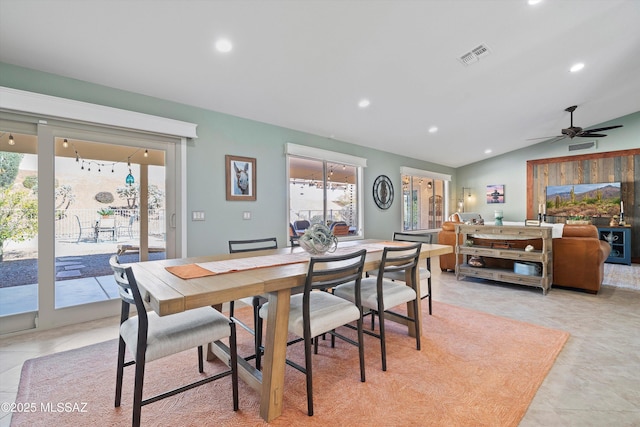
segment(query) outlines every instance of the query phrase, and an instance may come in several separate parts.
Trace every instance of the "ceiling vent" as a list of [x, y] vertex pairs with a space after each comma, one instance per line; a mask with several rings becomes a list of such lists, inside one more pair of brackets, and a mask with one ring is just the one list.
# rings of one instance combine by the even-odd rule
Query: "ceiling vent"
[[597, 145], [595, 140], [591, 141], [582, 143], [572, 144], [568, 146], [568, 150], [571, 151], [576, 151], [580, 150], [593, 149], [597, 148]]
[[482, 44], [465, 53], [458, 58], [461, 63], [465, 65], [469, 65], [473, 63], [477, 62], [482, 58], [489, 55], [491, 52], [489, 48], [486, 44]]

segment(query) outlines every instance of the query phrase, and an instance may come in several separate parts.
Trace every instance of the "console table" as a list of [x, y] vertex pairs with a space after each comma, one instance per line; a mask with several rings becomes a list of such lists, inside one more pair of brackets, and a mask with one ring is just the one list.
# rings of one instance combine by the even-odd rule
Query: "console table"
[[609, 256], [605, 262], [631, 265], [631, 227], [598, 227], [599, 239], [606, 241], [611, 245], [611, 251]]
[[[476, 225], [456, 224], [456, 244], [455, 248], [456, 258], [456, 277], [459, 281], [462, 276], [475, 277], [517, 284], [542, 288], [543, 294], [547, 293], [553, 282], [552, 228], [546, 227], [507, 226]], [[506, 259], [533, 263], [538, 266], [540, 271], [540, 275], [528, 274], [521, 274], [509, 269], [476, 267], [469, 265], [466, 260], [470, 256], [477, 256]], [[542, 249], [528, 252], [523, 249], [509, 248], [501, 248], [475, 245], [471, 246], [465, 246], [464, 242], [474, 237], [508, 241], [511, 240], [542, 239]], [[463, 255], [461, 263], [458, 255]]]

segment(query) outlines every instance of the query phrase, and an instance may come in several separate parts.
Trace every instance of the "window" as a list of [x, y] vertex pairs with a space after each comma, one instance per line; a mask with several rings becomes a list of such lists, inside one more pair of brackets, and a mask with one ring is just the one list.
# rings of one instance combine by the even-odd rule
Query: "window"
[[450, 176], [441, 174], [424, 171], [404, 167], [401, 168], [402, 182], [402, 193], [403, 209], [402, 213], [403, 229], [405, 231], [441, 228], [447, 209], [448, 192]]
[[[341, 238], [357, 237], [362, 235], [362, 217], [360, 185], [362, 177], [362, 169], [366, 164], [366, 160], [352, 156], [287, 143], [289, 194], [289, 222], [298, 233], [304, 231], [307, 223], [322, 223], [328, 226]], [[339, 225], [348, 227], [337, 227]]]

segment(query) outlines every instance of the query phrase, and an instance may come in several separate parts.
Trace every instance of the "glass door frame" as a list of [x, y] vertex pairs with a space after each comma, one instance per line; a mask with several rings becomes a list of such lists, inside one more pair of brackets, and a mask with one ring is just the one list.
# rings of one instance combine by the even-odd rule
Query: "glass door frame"
[[181, 138], [146, 134], [103, 127], [96, 125], [66, 122], [51, 120], [34, 122], [35, 118], [11, 114], [2, 114], [2, 120], [13, 120], [19, 118], [18, 122], [35, 124], [38, 141], [37, 146], [39, 187], [38, 196], [38, 311], [3, 316], [0, 328], [0, 335], [36, 329], [45, 329], [118, 315], [121, 303], [119, 299], [55, 309], [55, 216], [49, 213], [55, 212], [55, 137], [68, 137], [165, 151], [166, 155], [165, 167], [166, 171], [166, 258], [183, 257], [186, 253], [186, 138]]

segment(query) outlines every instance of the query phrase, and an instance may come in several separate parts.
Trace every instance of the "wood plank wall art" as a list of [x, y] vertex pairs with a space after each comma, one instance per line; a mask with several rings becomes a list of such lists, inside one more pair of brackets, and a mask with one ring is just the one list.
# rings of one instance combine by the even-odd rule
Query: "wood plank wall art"
[[[632, 149], [618, 151], [533, 160], [527, 161], [527, 218], [535, 218], [537, 214], [537, 206], [545, 201], [546, 187], [550, 185], [564, 185], [613, 182], [620, 182], [624, 211], [625, 221], [632, 226], [631, 255], [634, 262], [640, 262], [640, 149]], [[610, 218], [592, 218], [594, 226], [608, 226]], [[548, 222], [563, 222], [564, 218], [549, 217]]]

